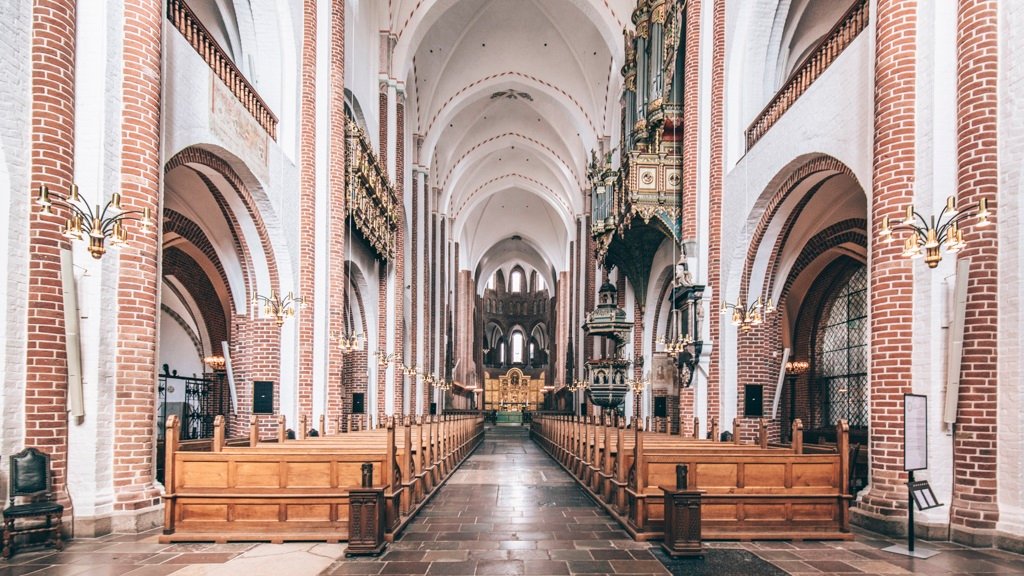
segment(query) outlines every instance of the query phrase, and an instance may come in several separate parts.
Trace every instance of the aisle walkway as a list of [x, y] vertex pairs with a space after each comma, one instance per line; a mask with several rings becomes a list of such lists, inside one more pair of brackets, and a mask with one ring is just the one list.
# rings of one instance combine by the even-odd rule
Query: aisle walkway
[[363, 574], [532, 574], [670, 574], [652, 553], [650, 544], [634, 542], [578, 488], [573, 479], [529, 439], [526, 427], [500, 427], [488, 429], [484, 442], [422, 511], [399, 540], [377, 561], [339, 561], [324, 575]]

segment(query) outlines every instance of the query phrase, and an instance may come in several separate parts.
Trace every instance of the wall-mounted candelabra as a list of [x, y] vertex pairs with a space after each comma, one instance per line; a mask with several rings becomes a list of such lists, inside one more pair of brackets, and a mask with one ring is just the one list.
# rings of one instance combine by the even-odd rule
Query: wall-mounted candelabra
[[153, 225], [150, 209], [127, 211], [122, 210], [120, 193], [113, 193], [110, 199], [102, 209], [99, 204], [92, 206], [81, 197], [77, 184], [72, 184], [68, 197], [49, 191], [48, 185], [39, 186], [36, 203], [44, 214], [53, 214], [52, 207], [54, 203], [71, 211], [70, 217], [66, 219], [62, 235], [70, 240], [80, 241], [88, 238], [88, 251], [93, 258], [100, 259], [108, 249], [118, 249], [127, 242], [126, 221], [139, 221], [142, 229], [147, 230]]

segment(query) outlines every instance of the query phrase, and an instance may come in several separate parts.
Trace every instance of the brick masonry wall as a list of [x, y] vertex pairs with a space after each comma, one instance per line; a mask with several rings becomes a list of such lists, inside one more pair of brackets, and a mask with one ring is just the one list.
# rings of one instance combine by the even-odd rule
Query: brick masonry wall
[[[953, 450], [954, 472], [951, 538], [973, 545], [990, 545], [999, 514], [997, 498], [997, 463], [998, 327], [999, 313], [998, 288], [998, 242], [996, 226], [981, 227], [968, 225], [964, 233], [968, 244], [958, 257], [971, 261], [958, 411]], [[958, 206], [965, 207], [985, 198], [998, 217], [996, 204], [998, 183], [997, 144], [998, 17], [996, 0], [961, 0], [959, 4], [957, 34], [957, 114]]]
[[[147, 231], [136, 225], [127, 226], [128, 243], [121, 253], [117, 289], [116, 393], [113, 468], [116, 511], [138, 510], [159, 504], [159, 492], [153, 483], [154, 424], [156, 353], [159, 281], [159, 230], [154, 227]], [[152, 214], [160, 214], [160, 113], [162, 2], [158, 0], [127, 0], [124, 4], [124, 38], [120, 158], [121, 162], [121, 195], [126, 210], [150, 210]]]
[[[418, 353], [420, 322], [419, 291], [420, 266], [419, 257], [419, 248], [421, 223], [419, 210], [420, 198], [420, 178], [414, 170], [411, 186], [411, 197], [410, 256], [410, 323], [409, 340], [411, 348], [408, 355], [411, 364], [419, 368]], [[417, 407], [416, 388], [418, 376], [413, 376], [409, 379], [410, 393], [410, 414], [417, 414]]]
[[683, 72], [683, 155], [681, 196], [682, 216], [682, 239], [697, 238], [698, 215], [697, 204], [697, 192], [699, 188], [698, 173], [700, 162], [699, 148], [700, 144], [699, 118], [700, 114], [699, 92], [700, 34], [700, 26], [702, 2], [689, 2], [686, 8], [684, 36], [685, 40]]
[[[239, 411], [228, 419], [228, 435], [247, 435], [249, 425], [248, 416], [252, 409], [252, 381], [274, 381], [274, 413], [280, 413], [281, 351], [281, 330], [273, 319], [254, 317], [248, 308], [235, 311], [228, 327], [229, 348], [238, 401]], [[243, 301], [249, 302], [255, 287], [254, 259], [244, 238], [245, 233], [232, 206], [221, 189], [195, 167], [200, 166], [216, 171], [241, 202], [245, 213], [253, 224], [262, 253], [266, 258], [267, 274], [270, 286], [280, 292], [278, 269], [266, 224], [250, 190], [226, 160], [205, 149], [188, 146], [166, 162], [164, 168], [165, 174], [183, 167], [194, 169], [207, 186], [207, 190], [214, 198], [228, 226], [234, 248], [234, 252], [245, 279]], [[209, 258], [217, 269], [225, 286], [230, 288], [220, 259], [197, 224], [170, 210], [164, 210], [163, 232], [179, 234]], [[276, 416], [260, 416], [261, 434], [273, 438], [276, 434]], [[224, 305], [227, 315], [233, 311], [227, 301]], [[219, 346], [219, 341], [213, 341], [214, 346]]]
[[[709, 237], [707, 272], [709, 280], [720, 286], [725, 286], [725, 280], [722, 276], [720, 260], [722, 256], [722, 199], [724, 188], [724, 112], [726, 33], [726, 0], [713, 0], [712, 61], [711, 83], [710, 180], [708, 201], [709, 207]], [[712, 349], [709, 360], [707, 380], [707, 407], [709, 419], [719, 415], [720, 392], [720, 346], [716, 345]], [[708, 318], [711, 343], [720, 343], [720, 322], [716, 321], [715, 315], [721, 304], [722, 295], [719, 290], [712, 290], [709, 304], [711, 313]]]
[[[381, 262], [378, 278], [378, 306], [377, 315], [378, 335], [377, 350], [381, 353], [387, 352], [387, 310], [388, 264]], [[380, 165], [385, 168], [388, 164], [388, 152], [389, 148], [388, 133], [389, 118], [388, 109], [388, 89], [387, 84], [382, 82], [379, 86], [379, 139], [378, 154]], [[376, 386], [376, 412], [378, 420], [385, 416], [385, 402], [387, 383], [387, 366], [378, 366]]]
[[[217, 289], [200, 265], [189, 255], [176, 247], [165, 249], [162, 259], [162, 275], [173, 276], [178, 279], [195, 302], [200, 315], [199, 319], [204, 325], [210, 341], [206, 343], [208, 349], [219, 353], [220, 343], [228, 338], [228, 329], [224, 306]], [[218, 284], [223, 288], [222, 279], [218, 278]]]
[[[316, 140], [317, 124], [316, 120], [317, 24], [317, 0], [303, 2], [301, 57], [299, 136], [299, 187], [297, 198], [299, 205], [309, 207], [316, 206], [317, 179], [316, 174]], [[306, 310], [294, 318], [297, 323], [297, 362], [298, 366], [296, 398], [297, 404], [297, 414], [309, 414], [312, 409], [314, 332], [314, 319], [318, 313], [312, 298], [315, 284], [316, 252], [316, 211], [307, 209], [300, 212], [298, 240], [298, 290], [311, 300]]]
[[[25, 362], [24, 421], [24, 444], [42, 449], [51, 455], [53, 490], [60, 494], [66, 484], [67, 465], [66, 360], [60, 258], [60, 249], [67, 244], [60, 235], [61, 224], [66, 216], [63, 210], [55, 209], [53, 215], [44, 215], [33, 207], [28, 219], [29, 237], [29, 258], [27, 324], [27, 346]], [[66, 194], [72, 182], [74, 167], [74, 66], [76, 3], [71, 0], [33, 2], [31, 29], [31, 83], [30, 182], [33, 189], [43, 183], [54, 191]]]
[[[913, 277], [912, 264], [902, 257], [899, 243], [871, 242], [869, 284], [870, 320], [870, 403], [871, 455], [870, 488], [858, 506], [865, 514], [878, 518], [905, 516], [906, 504], [902, 453], [903, 443], [902, 426], [903, 394], [912, 391], [912, 341]], [[877, 238], [884, 216], [898, 216], [902, 207], [913, 201], [913, 177], [915, 173], [915, 141], [917, 0], [878, 0], [876, 16], [875, 77], [875, 125], [873, 183], [870, 206], [873, 238]]]
[[328, 170], [329, 185], [329, 228], [333, 233], [328, 249], [328, 325], [325, 417], [327, 429], [319, 433], [335, 433], [343, 409], [344, 397], [342, 371], [345, 358], [331, 332], [339, 335], [344, 332], [347, 286], [346, 251], [351, 248], [345, 244], [348, 240], [347, 227], [346, 146], [346, 117], [344, 101], [345, 49], [345, 7], [343, 3], [331, 3], [331, 22], [330, 77], [331, 91], [329, 156], [331, 160]]
[[[406, 331], [404, 306], [405, 302], [405, 258], [406, 248], [405, 237], [408, 219], [405, 210], [405, 162], [406, 158], [405, 117], [405, 93], [398, 93], [396, 105], [395, 186], [399, 208], [398, 229], [396, 235], [395, 277], [393, 287], [395, 305], [393, 321], [395, 322], [395, 353], [400, 361], [406, 359], [405, 345], [406, 339], [415, 333]], [[399, 366], [395, 371], [394, 380], [394, 415], [404, 415], [405, 389], [406, 376]]]

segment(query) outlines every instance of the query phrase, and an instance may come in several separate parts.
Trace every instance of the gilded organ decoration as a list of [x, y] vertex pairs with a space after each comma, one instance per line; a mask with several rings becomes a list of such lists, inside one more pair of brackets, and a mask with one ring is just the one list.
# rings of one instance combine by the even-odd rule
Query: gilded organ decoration
[[623, 269], [640, 298], [646, 294], [653, 252], [665, 237], [681, 243], [682, 130], [683, 54], [685, 49], [681, 33], [685, 20], [686, 1], [682, 0], [637, 0], [632, 17], [634, 28], [623, 32], [626, 60], [621, 70], [624, 80], [622, 96], [622, 136], [619, 167], [613, 167], [610, 154], [605, 154], [602, 163], [595, 152], [589, 171], [592, 199], [592, 234], [598, 259]]
[[398, 225], [397, 197], [383, 166], [379, 163], [366, 136], [354, 121], [350, 119], [346, 123], [348, 160], [347, 167], [347, 188], [349, 199], [348, 212], [357, 228], [381, 259], [386, 260], [393, 258], [395, 251], [395, 235]]

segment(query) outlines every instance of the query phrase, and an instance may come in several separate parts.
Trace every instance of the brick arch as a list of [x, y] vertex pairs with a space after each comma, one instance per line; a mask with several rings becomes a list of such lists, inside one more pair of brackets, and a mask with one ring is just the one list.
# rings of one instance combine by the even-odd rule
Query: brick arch
[[[256, 230], [266, 261], [267, 271], [271, 286], [279, 288], [279, 277], [275, 254], [265, 222], [250, 189], [227, 160], [212, 151], [196, 146], [189, 146], [178, 152], [165, 164], [164, 171], [165, 175], [177, 168], [196, 164], [205, 166], [219, 173], [228, 183], [241, 201]], [[244, 233], [232, 209], [221, 191], [203, 173], [196, 171], [198, 175], [208, 187], [211, 194], [219, 206], [233, 236], [232, 240], [242, 268], [247, 293], [252, 292], [255, 287], [255, 272], [252, 257], [246, 244], [240, 240], [244, 237]]]
[[[809, 177], [824, 172], [830, 172], [834, 175], [846, 175], [853, 179], [863, 191], [863, 188], [850, 168], [834, 157], [823, 155], [814, 156], [793, 168], [792, 165], [786, 167], [769, 184], [766, 190], [773, 190], [769, 199], [751, 236], [744, 262], [739, 295], [746, 302], [747, 289], [757, 253], [767, 233], [769, 227], [781, 211], [784, 204], [796, 191], [799, 185]], [[766, 281], [762, 294], [767, 294], [772, 285], [771, 279], [777, 271], [779, 253], [800, 215], [820, 185], [831, 178], [827, 177], [820, 183], [805, 194], [797, 205], [789, 214], [772, 252], [772, 259], [765, 275]]]
[[[165, 236], [170, 233], [176, 234], [192, 246], [210, 262], [213, 267], [217, 270], [218, 278], [223, 290], [219, 292], [214, 285], [214, 290], [218, 294], [221, 306], [221, 314], [225, 319], [225, 326], [222, 336], [226, 337], [230, 336], [230, 325], [226, 320], [230, 317], [231, 309], [229, 302], [230, 285], [223, 264], [208, 237], [198, 224], [184, 215], [165, 207], [162, 222], [163, 232]], [[207, 310], [203, 310], [204, 319], [206, 316]], [[217, 343], [221, 340], [213, 340]]]
[[785, 300], [794, 282], [799, 276], [813, 261], [826, 252], [844, 244], [853, 243], [867, 248], [867, 219], [854, 218], [838, 222], [821, 231], [807, 242], [788, 274], [779, 298], [780, 307]]
[[[776, 313], [765, 318], [764, 324], [748, 332], [740, 332], [737, 337], [738, 382], [763, 384], [766, 399], [773, 397], [781, 364], [781, 356], [774, 356], [764, 351], [776, 351], [782, 349], [782, 314]], [[779, 308], [783, 309], [793, 283], [808, 266], [823, 254], [844, 244], [852, 243], [862, 246], [867, 246], [866, 219], [854, 218], [838, 222], [819, 232], [807, 242], [789, 272], [779, 298]], [[769, 436], [774, 441], [781, 438], [781, 419], [774, 419], [769, 422]], [[755, 426], [748, 421], [742, 430], [742, 437], [746, 440], [754, 441]], [[742, 401], [742, 392], [736, 397]]]
[[815, 409], [821, 403], [812, 384], [813, 376], [818, 370], [815, 349], [820, 343], [818, 332], [821, 317], [828, 314], [834, 301], [830, 297], [836, 289], [849, 279], [863, 263], [846, 256], [840, 256], [825, 266], [810, 285], [796, 315], [791, 347], [792, 351], [791, 359], [809, 361], [810, 369], [796, 377], [782, 392], [784, 401], [780, 405], [780, 413], [785, 421], [794, 418], [801, 418], [806, 431], [816, 426]]

